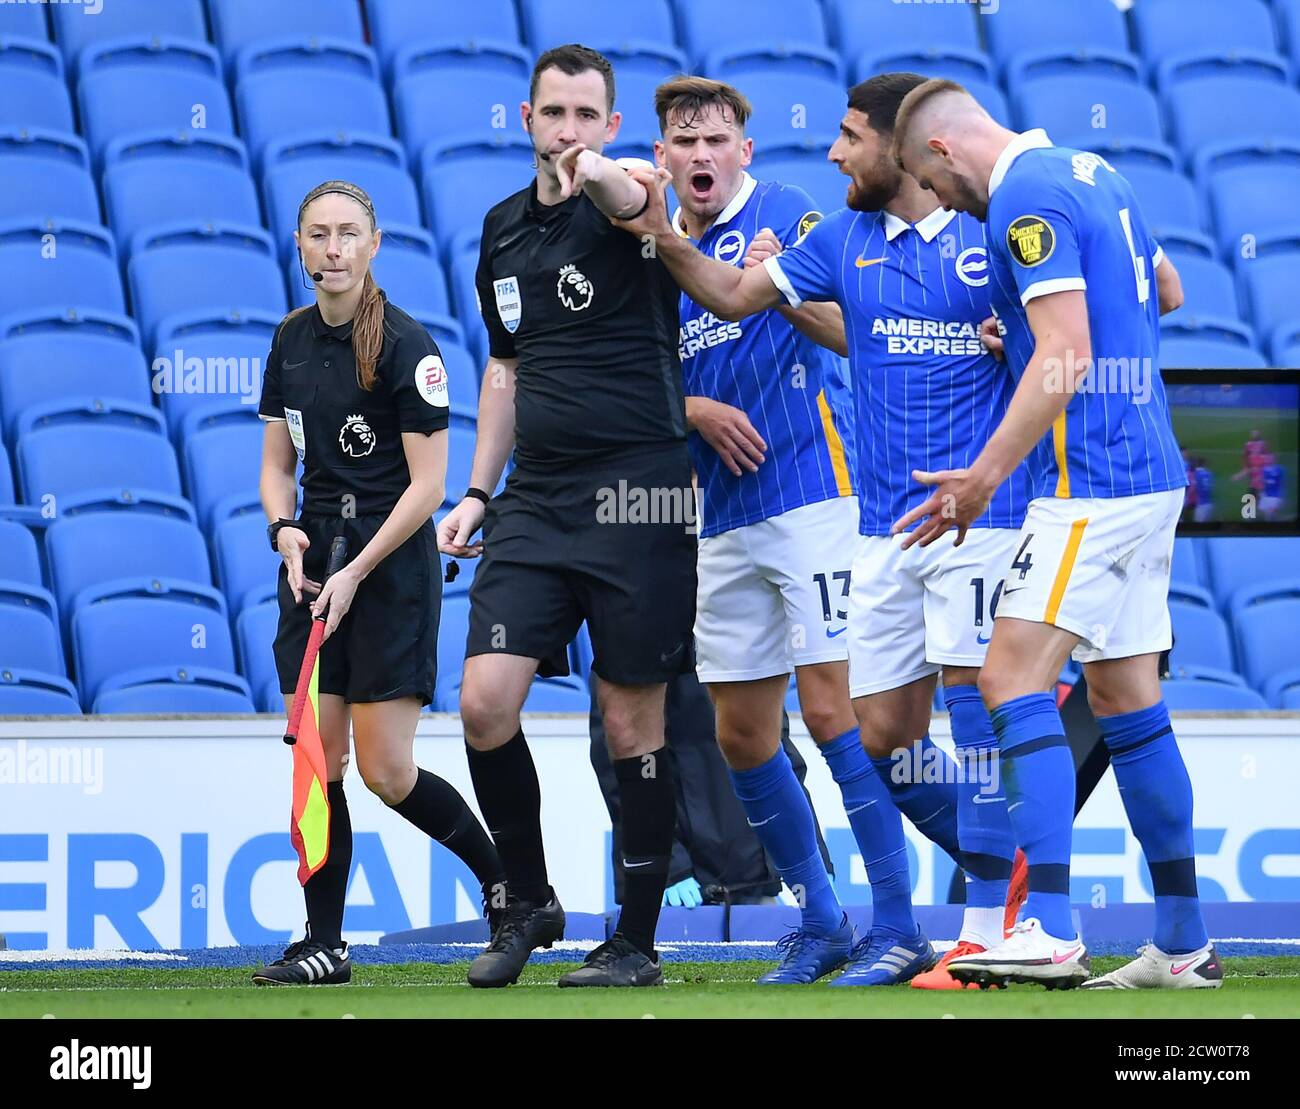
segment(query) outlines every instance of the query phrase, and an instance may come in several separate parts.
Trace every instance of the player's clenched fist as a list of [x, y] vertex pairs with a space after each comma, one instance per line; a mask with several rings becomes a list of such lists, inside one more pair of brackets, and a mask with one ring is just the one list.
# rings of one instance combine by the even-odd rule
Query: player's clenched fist
[[781, 242], [770, 228], [763, 228], [755, 236], [746, 253], [743, 264], [746, 269], [762, 264], [767, 258], [775, 256], [781, 253], [783, 249]]
[[754, 473], [765, 459], [766, 443], [756, 430], [744, 411], [728, 404], [699, 396], [688, 396], [686, 400], [687, 422], [713, 447], [734, 477], [740, 477], [743, 470]]
[[436, 532], [439, 550], [443, 553], [458, 558], [473, 558], [482, 554], [483, 546], [481, 538], [477, 543], [470, 543], [471, 539], [481, 526], [485, 515], [486, 505], [478, 498], [466, 497], [437, 525]]

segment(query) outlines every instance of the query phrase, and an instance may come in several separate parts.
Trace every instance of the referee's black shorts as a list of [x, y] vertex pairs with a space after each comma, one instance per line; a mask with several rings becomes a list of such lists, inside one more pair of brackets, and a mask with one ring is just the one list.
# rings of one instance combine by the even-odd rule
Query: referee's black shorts
[[594, 672], [616, 685], [662, 684], [693, 666], [692, 634], [696, 588], [696, 538], [689, 458], [684, 444], [672, 443], [545, 473], [516, 467], [501, 494], [488, 505], [483, 528], [484, 554], [470, 590], [470, 616], [466, 657], [495, 653], [537, 658], [541, 676], [568, 673], [566, 648], [586, 620], [594, 647]]
[[[431, 703], [435, 680], [441, 593], [441, 573], [434, 526], [430, 520], [381, 562], [358, 587], [352, 605], [333, 635], [321, 646], [318, 692], [343, 696], [348, 703], [368, 703], [415, 696], [425, 705]], [[273, 649], [282, 694], [293, 695], [310, 631], [312, 598], [304, 594], [302, 604], [296, 604], [287, 583], [287, 568], [280, 566], [278, 593], [280, 619]], [[347, 562], [354, 560], [387, 519], [387, 513], [347, 519], [336, 516], [303, 515], [299, 523], [311, 541], [304, 555], [304, 576], [320, 583], [333, 536], [343, 534], [348, 540]]]

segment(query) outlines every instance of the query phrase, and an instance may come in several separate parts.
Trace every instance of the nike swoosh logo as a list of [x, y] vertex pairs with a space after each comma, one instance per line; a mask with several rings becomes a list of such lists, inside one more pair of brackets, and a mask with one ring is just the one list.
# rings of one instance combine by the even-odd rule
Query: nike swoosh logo
[[985, 645], [989, 644], [991, 640], [991, 636], [989, 637], [981, 636], [977, 634], [977, 643], [981, 645]]
[[1025, 802], [1021, 801], [1008, 805], [1007, 809], [1008, 813], [1021, 805]]
[[1178, 975], [1196, 963], [1198, 959], [1194, 958], [1180, 965], [1171, 965], [1170, 970], [1172, 975]]
[[864, 268], [884, 262], [888, 258], [884, 257], [866, 260], [858, 256], [855, 260], [855, 264], [857, 268]]
[[1025, 587], [1021, 586], [1023, 587], [1004, 588], [1002, 594], [1003, 597], [1007, 596], [1015, 592], [1021, 591]]
[[305, 359], [298, 362], [281, 362], [282, 369], [294, 369], [306, 365], [309, 360]]
[[826, 638], [835, 638], [842, 634], [847, 628], [841, 628], [835, 631], [826, 628]]
[[756, 823], [746, 818], [747, 822], [750, 827], [758, 827], [766, 824], [775, 819], [778, 814], [769, 817], [762, 821]]
[[652, 865], [653, 860], [649, 860], [640, 862], [630, 862], [625, 859], [623, 861], [623, 865], [625, 869], [629, 869], [642, 867]]
[[858, 812], [862, 811], [876, 803], [876, 800], [872, 800], [854, 808], [846, 810], [846, 815], [850, 816]]
[[1069, 960], [1081, 950], [1081, 945], [1077, 945], [1076, 947], [1063, 955], [1058, 955], [1054, 953], [1052, 957], [1053, 964], [1059, 965]]
[[975, 804], [981, 804], [998, 802], [1002, 802], [1006, 800], [1005, 796], [989, 797], [982, 797], [978, 794], [972, 798]]

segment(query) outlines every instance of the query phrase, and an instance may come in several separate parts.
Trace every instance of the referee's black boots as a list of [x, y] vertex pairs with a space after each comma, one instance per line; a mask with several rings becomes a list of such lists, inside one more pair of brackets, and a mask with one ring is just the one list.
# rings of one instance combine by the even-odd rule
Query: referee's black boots
[[351, 980], [351, 962], [346, 941], [338, 948], [333, 948], [309, 935], [305, 939], [292, 944], [286, 949], [282, 957], [255, 972], [251, 979], [258, 985], [320, 985], [343, 984]]
[[653, 960], [620, 933], [616, 932], [612, 937], [589, 953], [583, 966], [562, 976], [557, 983], [561, 987], [632, 987], [661, 985], [665, 979], [657, 953]]
[[472, 962], [468, 974], [469, 985], [481, 988], [497, 988], [515, 983], [533, 951], [539, 947], [550, 948], [554, 942], [563, 938], [565, 925], [564, 911], [552, 889], [550, 900], [544, 904], [523, 901], [510, 894], [502, 919], [486, 949]]

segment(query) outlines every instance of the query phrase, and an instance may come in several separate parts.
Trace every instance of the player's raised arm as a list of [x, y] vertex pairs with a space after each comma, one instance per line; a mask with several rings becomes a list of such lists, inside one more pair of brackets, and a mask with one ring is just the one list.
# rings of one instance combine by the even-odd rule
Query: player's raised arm
[[[786, 304], [778, 305], [777, 310], [791, 325], [820, 345], [843, 357], [849, 354], [842, 309], [837, 302], [805, 301], [799, 308], [793, 308]], [[770, 228], [763, 228], [750, 245], [744, 261], [745, 269], [761, 267], [767, 260], [781, 254], [783, 245]]]
[[1155, 270], [1159, 310], [1161, 317], [1181, 307], [1184, 302], [1184, 294], [1180, 276], [1175, 266], [1165, 253], [1160, 250]]
[[672, 177], [667, 170], [633, 169], [630, 177], [647, 188], [649, 195], [645, 210], [632, 219], [613, 219], [615, 225], [648, 241], [653, 240], [657, 254], [683, 291], [691, 298], [724, 320], [740, 320], [781, 303], [781, 293], [762, 265], [743, 270], [708, 258], [672, 228], [666, 210], [665, 190]]

